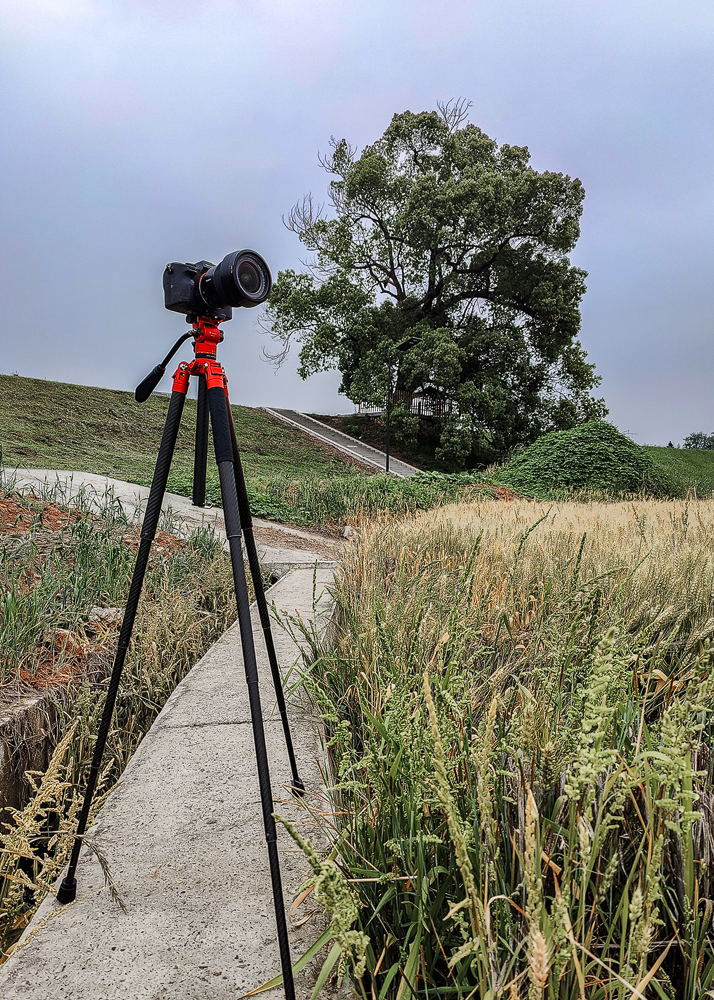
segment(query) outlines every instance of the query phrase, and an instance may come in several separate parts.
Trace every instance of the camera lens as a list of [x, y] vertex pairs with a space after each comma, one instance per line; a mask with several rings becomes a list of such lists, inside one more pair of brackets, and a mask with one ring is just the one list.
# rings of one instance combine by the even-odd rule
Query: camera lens
[[201, 276], [199, 287], [200, 295], [209, 307], [216, 309], [232, 306], [254, 307], [267, 300], [272, 284], [272, 279], [267, 264], [260, 255], [248, 249], [228, 254], [220, 264], [211, 267]]
[[261, 280], [259, 273], [251, 262], [247, 260], [243, 260], [239, 265], [237, 271], [239, 284], [244, 291], [249, 294], [253, 294], [260, 288]]

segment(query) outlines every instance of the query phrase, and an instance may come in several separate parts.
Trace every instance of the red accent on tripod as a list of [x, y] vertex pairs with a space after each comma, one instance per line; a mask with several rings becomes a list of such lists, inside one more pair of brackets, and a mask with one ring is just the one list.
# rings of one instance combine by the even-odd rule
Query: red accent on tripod
[[207, 355], [215, 359], [217, 346], [223, 339], [223, 333], [220, 329], [217, 321], [200, 316], [197, 322], [193, 323], [194, 335], [194, 349], [197, 356], [204, 357]]
[[173, 390], [185, 395], [188, 390], [191, 376], [205, 375], [207, 389], [222, 388], [227, 392], [227, 381], [223, 367], [216, 359], [216, 348], [223, 338], [223, 334], [216, 321], [203, 317], [199, 317], [198, 321], [193, 324], [194, 334], [194, 348], [195, 358], [191, 363], [181, 362], [173, 377]]

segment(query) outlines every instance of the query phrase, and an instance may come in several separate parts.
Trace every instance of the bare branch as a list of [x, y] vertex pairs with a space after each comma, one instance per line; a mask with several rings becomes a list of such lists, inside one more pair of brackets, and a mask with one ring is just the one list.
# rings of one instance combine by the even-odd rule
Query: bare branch
[[472, 102], [462, 98], [453, 98], [447, 102], [437, 101], [437, 108], [441, 118], [448, 127], [450, 132], [455, 131], [468, 117]]
[[[330, 145], [334, 152], [343, 141], [345, 144], [346, 158], [349, 163], [353, 161], [357, 151], [357, 147], [352, 145], [346, 140], [337, 140], [334, 136], [330, 136]], [[335, 173], [339, 174], [339, 170], [335, 169], [334, 154], [321, 154], [319, 151], [317, 155], [319, 165], [329, 173]]]
[[308, 194], [292, 208], [287, 217], [287, 222], [284, 214], [282, 217], [283, 224], [291, 231], [300, 236], [306, 229], [310, 228], [321, 218], [324, 209], [323, 205], [314, 206], [313, 202], [312, 195]]

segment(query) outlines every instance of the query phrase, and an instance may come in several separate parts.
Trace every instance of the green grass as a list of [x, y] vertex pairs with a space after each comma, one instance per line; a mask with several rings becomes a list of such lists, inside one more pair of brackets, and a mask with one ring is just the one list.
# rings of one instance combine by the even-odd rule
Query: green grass
[[700, 449], [670, 448], [644, 445], [644, 451], [649, 454], [656, 464], [682, 485], [684, 490], [696, 490], [697, 495], [702, 497], [710, 495], [714, 490], [714, 450]]
[[[90, 472], [145, 485], [150, 485], [168, 405], [168, 397], [153, 395], [143, 404], [138, 404], [130, 392], [12, 376], [0, 375], [0, 447], [5, 467], [45, 468]], [[349, 460], [326, 448], [290, 426], [257, 409], [234, 405], [232, 409], [246, 477], [260, 480], [277, 476], [287, 479], [308, 476], [354, 475], [357, 469]], [[171, 471], [178, 476], [188, 476], [193, 465], [196, 401], [187, 400]]]
[[[503, 482], [528, 496], [556, 496], [575, 492], [612, 496], [634, 493], [653, 485], [655, 495], [683, 496], [694, 489], [700, 497], [714, 492], [714, 452], [637, 446], [613, 430], [633, 470], [616, 469], [608, 442], [596, 470], [584, 466], [576, 486], [552, 482], [543, 460], [529, 463], [525, 457], [543, 450], [549, 439], [588, 435], [586, 427], [547, 436], [495, 473], [429, 474], [406, 480], [364, 474], [348, 460], [258, 409], [232, 406], [252, 508], [257, 516], [309, 526], [330, 527], [386, 512], [393, 514], [406, 513], [477, 495], [473, 487], [481, 483], [481, 495], [489, 496], [489, 484]], [[0, 447], [5, 466], [56, 468], [97, 473], [144, 485], [150, 484], [167, 407], [167, 397], [154, 395], [142, 406], [127, 392], [0, 375]], [[188, 399], [168, 486], [169, 491], [191, 496], [196, 402]], [[346, 430], [368, 436], [381, 433], [370, 418], [341, 418]], [[221, 503], [217, 476], [209, 461], [207, 499], [215, 504]], [[560, 478], [567, 465], [559, 452], [553, 465]], [[651, 471], [635, 468], [634, 458]], [[578, 446], [582, 458], [588, 449]]]
[[[385, 514], [401, 515], [467, 499], [496, 496], [494, 489], [479, 473], [450, 474], [428, 473], [403, 479], [384, 475], [319, 477], [305, 476], [298, 479], [275, 477], [264, 480], [247, 480], [247, 488], [252, 512], [256, 516], [311, 527], [334, 528], [345, 523]], [[191, 476], [187, 474], [169, 478], [169, 488], [182, 495], [191, 495]], [[207, 501], [220, 506], [220, 488], [217, 475], [207, 477]]]
[[[464, 476], [432, 475], [404, 480], [378, 475], [365, 475], [347, 459], [311, 440], [308, 436], [256, 409], [233, 405], [234, 418], [253, 513], [258, 516], [310, 526], [332, 526], [383, 512], [400, 513], [422, 509], [457, 499], [484, 477], [468, 474]], [[0, 444], [4, 466], [10, 470], [16, 466], [64, 469], [91, 472], [145, 485], [150, 484], [167, 407], [167, 397], [153, 396], [143, 405], [136, 404], [132, 393], [10, 376], [0, 376]], [[187, 400], [167, 489], [185, 496], [191, 496], [196, 402]], [[207, 481], [207, 501], [220, 505], [220, 492], [217, 474], [209, 461]]]

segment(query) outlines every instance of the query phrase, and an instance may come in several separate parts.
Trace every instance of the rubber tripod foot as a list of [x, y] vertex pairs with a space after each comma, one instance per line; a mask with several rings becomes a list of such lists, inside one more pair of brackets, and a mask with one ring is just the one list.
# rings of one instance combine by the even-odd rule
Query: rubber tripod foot
[[56, 895], [57, 900], [61, 904], [66, 904], [75, 900], [77, 888], [77, 882], [75, 878], [68, 880], [65, 876]]
[[293, 795], [296, 797], [301, 798], [305, 795], [305, 786], [303, 781], [298, 777], [291, 781], [290, 787]]

